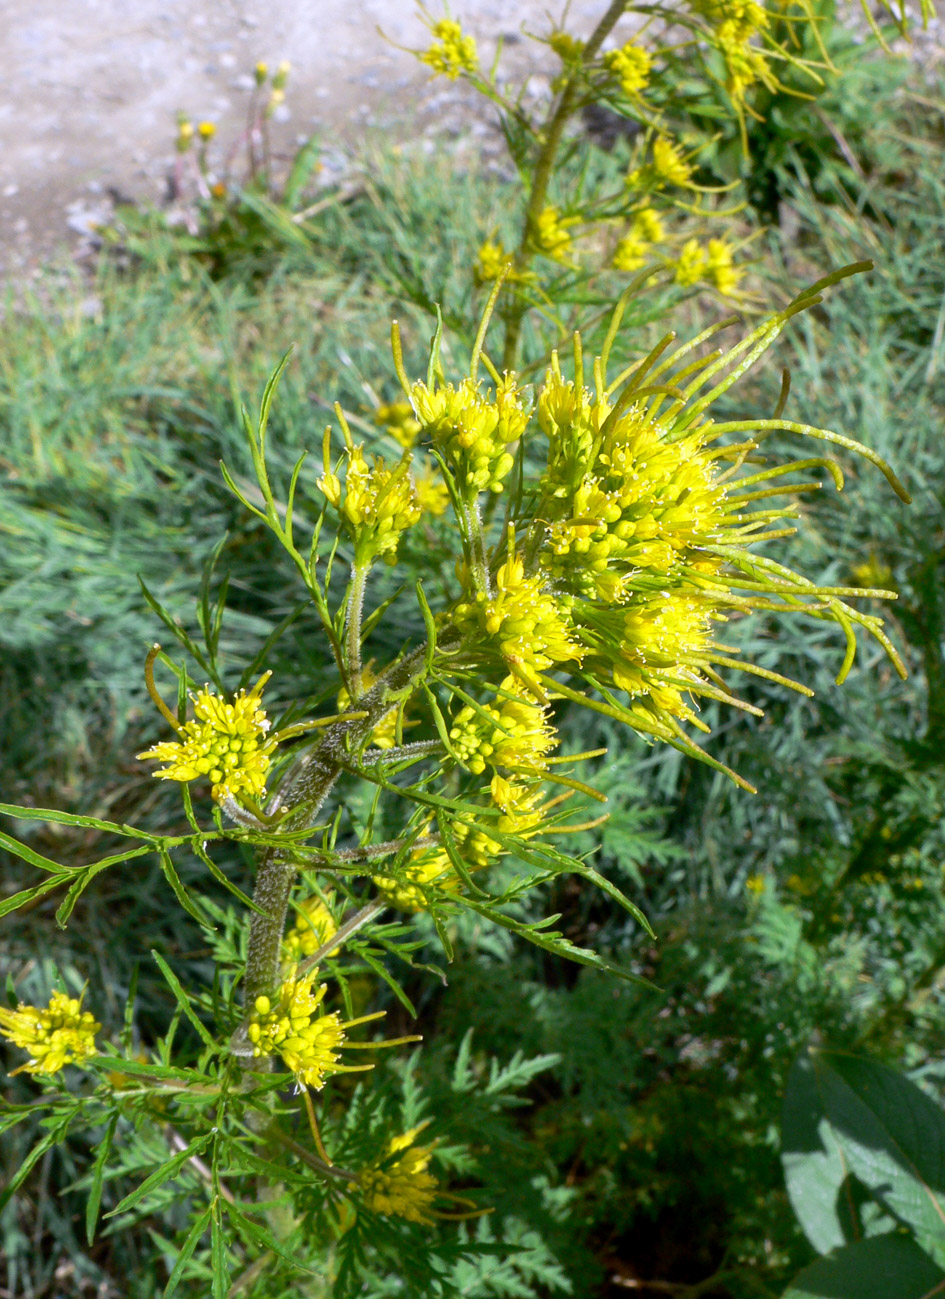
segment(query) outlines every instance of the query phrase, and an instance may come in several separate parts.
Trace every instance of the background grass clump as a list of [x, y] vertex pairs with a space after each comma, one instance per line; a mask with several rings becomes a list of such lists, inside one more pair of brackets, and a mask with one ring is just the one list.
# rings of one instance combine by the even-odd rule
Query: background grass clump
[[[605, 719], [571, 718], [571, 750], [608, 746], [596, 783], [609, 798], [610, 821], [584, 843], [600, 872], [631, 891], [660, 935], [655, 943], [572, 880], [557, 884], [550, 904], [568, 938], [621, 959], [654, 986], [620, 985], [542, 954], [479, 921], [457, 920], [447, 987], [431, 982], [423, 966], [439, 961], [432, 925], [406, 984], [425, 1033], [423, 1098], [409, 1067], [389, 1065], [379, 1091], [410, 1114], [428, 1106], [492, 1152], [484, 1185], [495, 1219], [462, 1229], [515, 1247], [474, 1264], [443, 1251], [440, 1270], [457, 1292], [474, 1296], [648, 1293], [749, 1298], [778, 1295], [811, 1253], [790, 1212], [779, 1159], [780, 1107], [792, 1061], [812, 1037], [918, 1071], [937, 1059], [945, 1023], [945, 449], [945, 193], [942, 106], [933, 93], [902, 91], [877, 121], [852, 54], [844, 168], [817, 168], [816, 115], [800, 138], [789, 114], [777, 141], [751, 134], [757, 213], [793, 218], [755, 240], [757, 282], [779, 303], [834, 264], [870, 257], [878, 265], [806, 317], [781, 350], [793, 376], [789, 416], [816, 405], [820, 422], [855, 435], [907, 474], [915, 504], [896, 509], [875, 475], [850, 470], [843, 494], [807, 497], [798, 540], [808, 574], [821, 582], [895, 588], [894, 634], [911, 671], [905, 683], [870, 649], [838, 691], [835, 646], [815, 631], [771, 630], [757, 614], [726, 631], [757, 663], [814, 685], [810, 701], [755, 678], [743, 690], [765, 719], [713, 717], [713, 754], [764, 790], [752, 800], [709, 769], [630, 739]], [[129, 262], [103, 254], [91, 282], [66, 276], [7, 306], [0, 366], [0, 699], [4, 798], [175, 828], [180, 810], [132, 759], [157, 737], [140, 666], [160, 626], [135, 576], [172, 616], [193, 608], [202, 584], [238, 568], [221, 646], [229, 662], [244, 664], [270, 644], [268, 663], [325, 699], [337, 683], [264, 533], [222, 486], [219, 460], [247, 472], [233, 401], [258, 391], [287, 341], [296, 345], [274, 412], [274, 446], [285, 470], [306, 445], [316, 451], [332, 400], [359, 417], [358, 431], [386, 445], [372, 411], [397, 391], [386, 348], [390, 317], [399, 316], [417, 358], [427, 342], [423, 308], [440, 302], [446, 321], [469, 320], [469, 264], [484, 237], [502, 228], [506, 183], [487, 169], [379, 161], [359, 194], [320, 213], [314, 236], [228, 259], [183, 256], [159, 221]], [[151, 1044], [165, 1015], [163, 986], [140, 957], [141, 939], [211, 983], [213, 958], [197, 926], [183, 927], [156, 869], [132, 864], [83, 898], [78, 922], [58, 934], [43, 902], [8, 929], [8, 965], [23, 996], [53, 960], [66, 978], [96, 967], [118, 1023], [127, 990], [137, 983], [139, 1039]], [[129, 1233], [83, 1242], [81, 1189], [94, 1154], [79, 1142], [50, 1151], [0, 1220], [7, 1292], [36, 1299], [61, 1293], [159, 1295], [164, 1283]], [[144, 1226], [171, 1259], [180, 1223], [172, 1203], [150, 1205]], [[45, 824], [29, 840], [50, 856], [87, 855], [95, 832], [80, 842]], [[435, 522], [404, 553], [408, 571], [429, 578], [437, 563]], [[364, 1279], [364, 1296], [404, 1293], [391, 1265]], [[771, 363], [756, 380], [758, 403], [775, 407], [781, 376]], [[146, 1169], [155, 1156], [144, 1140], [124, 1152], [127, 1171]], [[715, 301], [696, 297], [685, 307], [697, 327], [719, 313]], [[656, 338], [661, 302], [649, 299], [639, 338]], [[251, 865], [234, 850], [227, 872], [246, 889]], [[2, 1156], [12, 1172], [25, 1148], [11, 1135]], [[406, 1281], [407, 1293], [436, 1293], [421, 1274]], [[20, 887], [8, 858], [4, 892]], [[729, 154], [707, 161], [724, 177]]]

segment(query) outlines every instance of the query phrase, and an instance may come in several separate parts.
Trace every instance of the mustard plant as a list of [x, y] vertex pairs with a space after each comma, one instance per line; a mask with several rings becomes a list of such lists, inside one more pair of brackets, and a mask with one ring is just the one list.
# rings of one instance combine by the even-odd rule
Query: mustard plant
[[[740, 657], [721, 629], [752, 611], [835, 624], [846, 644], [837, 679], [850, 671], [859, 631], [875, 638], [903, 671], [880, 617], [855, 603], [895, 597], [884, 588], [816, 584], [790, 567], [783, 552], [805, 494], [821, 489], [820, 471], [843, 487], [838, 451], [870, 460], [904, 501], [908, 495], [885, 461], [844, 434], [785, 418], [788, 384], [772, 415], [715, 416], [785, 328], [862, 263], [830, 274], [725, 348], [714, 346], [725, 320], [680, 343], [671, 332], [646, 354], [628, 356], [618, 342], [629, 291], [615, 307], [601, 351], [585, 358], [579, 333], [533, 385], [492, 362], [485, 343], [503, 279], [488, 298], [464, 375], [447, 371], [439, 323], [421, 376], [409, 369], [398, 324], [392, 326], [393, 363], [408, 411], [386, 412], [406, 444], [398, 461], [367, 455], [340, 405], [322, 439], [315, 473], [303, 453], [286, 482], [273, 481], [268, 452], [269, 419], [288, 353], [272, 375], [255, 416], [241, 409], [252, 481], [235, 465], [223, 466], [224, 480], [250, 516], [273, 535], [302, 588], [305, 617], [334, 665], [331, 692], [313, 698], [301, 683], [271, 679], [264, 659], [229, 666], [220, 650], [229, 583], [211, 595], [209, 571], [198, 616], [203, 644], [153, 601], [187, 657], [181, 662], [154, 644], [143, 667], [162, 737], [137, 756], [181, 791], [184, 827], [178, 835], [45, 809], [0, 806], [5, 816], [98, 830], [116, 838], [116, 851], [83, 866], [61, 864], [5, 833], [0, 842], [40, 878], [0, 904], [2, 914], [59, 892], [62, 926], [97, 875], [154, 853], [180, 906], [202, 929], [214, 955], [211, 983], [187, 987], [161, 953], [152, 953], [177, 1007], [160, 1042], [135, 1042], [133, 993], [118, 1037], [95, 1022], [105, 994], [93, 984], [81, 1002], [53, 986], [47, 1006], [19, 1005], [0, 1011], [0, 1029], [43, 1092], [5, 1110], [7, 1126], [43, 1112], [44, 1131], [4, 1195], [72, 1130], [95, 1133], [86, 1226], [91, 1241], [102, 1209], [129, 1228], [147, 1204], [186, 1203], [165, 1292], [283, 1294], [291, 1276], [306, 1294], [353, 1294], [380, 1252], [428, 1266], [428, 1293], [453, 1293], [438, 1271], [434, 1224], [489, 1212], [475, 1186], [476, 1150], [460, 1154], [415, 1096], [424, 1068], [414, 1032], [383, 1032], [384, 1007], [368, 1008], [385, 984], [388, 1007], [416, 1016], [399, 974], [433, 933], [450, 962], [456, 918], [469, 914], [560, 957], [639, 981], [639, 971], [575, 943], [539, 910], [543, 890], [565, 875], [596, 889], [651, 933], [641, 908], [567, 844], [606, 818], [593, 775], [602, 750], [565, 751], [558, 732], [561, 718], [587, 710], [747, 783], [712, 755], [698, 705], [705, 699], [757, 714], [729, 682], [740, 671], [809, 694], [808, 687]], [[409, 590], [385, 580], [414, 529], [426, 527], [448, 563]], [[398, 1106], [373, 1097], [370, 1074], [387, 1052], [414, 1081]], [[213, 860], [216, 847], [235, 844], [254, 861], [252, 897]], [[379, 627], [404, 629], [403, 649], [379, 665], [366, 658]], [[813, 445], [786, 462], [763, 453], [771, 434], [793, 434]], [[451, 1243], [454, 1256], [494, 1248], [485, 1235], [462, 1228]], [[176, 862], [188, 853], [205, 868], [207, 889], [186, 888]], [[448, 506], [424, 509], [418, 481], [433, 477]], [[137, 1173], [137, 1185], [119, 1195], [119, 1180]]]

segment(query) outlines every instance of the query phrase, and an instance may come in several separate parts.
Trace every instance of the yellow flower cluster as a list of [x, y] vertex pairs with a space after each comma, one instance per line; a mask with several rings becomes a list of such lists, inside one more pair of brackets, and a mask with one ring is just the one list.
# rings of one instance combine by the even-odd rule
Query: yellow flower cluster
[[56, 990], [51, 995], [48, 1005], [43, 1008], [20, 1004], [15, 1011], [0, 1006], [0, 1032], [16, 1046], [29, 1052], [30, 1059], [12, 1073], [54, 1074], [70, 1063], [80, 1063], [96, 1054], [94, 1037], [101, 1027], [90, 1012], [82, 1011], [80, 999], [71, 998]]
[[257, 1058], [278, 1054], [301, 1083], [320, 1090], [329, 1076], [336, 1073], [357, 1071], [373, 1067], [341, 1065], [339, 1051], [346, 1042], [345, 1030], [361, 1020], [342, 1022], [337, 1012], [325, 1013], [321, 1007], [328, 987], [324, 983], [312, 988], [317, 971], [302, 979], [291, 978], [281, 985], [275, 1002], [265, 995], [257, 997], [248, 1023], [247, 1034]]
[[449, 490], [438, 474], [428, 468], [421, 473], [417, 475], [414, 480], [418, 503], [423, 514], [440, 517], [445, 513], [450, 503]]
[[683, 247], [675, 264], [674, 280], [680, 286], [689, 286], [703, 280], [711, 284], [724, 296], [734, 297], [738, 295], [738, 290], [743, 274], [740, 268], [735, 266], [733, 252], [730, 246], [722, 239], [710, 239], [705, 250], [695, 238], [688, 240]]
[[192, 697], [195, 718], [179, 727], [180, 740], [162, 742], [137, 755], [138, 759], [164, 762], [169, 765], [153, 774], [158, 778], [184, 782], [205, 778], [211, 783], [213, 799], [220, 802], [229, 796], [236, 798], [245, 793], [256, 800], [264, 798], [266, 776], [277, 742], [275, 738], [266, 738], [270, 724], [260, 704], [260, 694], [270, 674], [266, 673], [249, 692], [240, 691], [230, 704], [206, 688]]
[[768, 16], [765, 10], [753, 0], [691, 0], [691, 8], [709, 22], [712, 41], [723, 56], [726, 66], [726, 89], [737, 108], [741, 109], [748, 90], [759, 80], [771, 91], [777, 90], [777, 79], [772, 71], [765, 51], [751, 44], [752, 37], [765, 32], [768, 26]]
[[583, 650], [574, 637], [557, 599], [544, 588], [541, 573], [526, 576], [523, 559], [514, 551], [510, 535], [510, 555], [495, 574], [496, 592], [492, 597], [480, 592], [474, 600], [459, 602], [454, 611], [454, 621], [459, 630], [488, 639], [495, 644], [515, 678], [527, 688], [535, 682], [535, 673], [563, 662], [580, 662]]
[[434, 1146], [413, 1146], [421, 1128], [417, 1127], [389, 1140], [380, 1159], [359, 1174], [358, 1183], [362, 1192], [365, 1207], [372, 1212], [390, 1216], [397, 1216], [416, 1223], [430, 1225], [432, 1220], [427, 1214], [437, 1193], [438, 1181], [428, 1170]]
[[618, 49], [607, 52], [603, 58], [604, 65], [620, 82], [621, 88], [628, 97], [635, 99], [648, 84], [652, 62], [650, 53], [632, 41]]
[[476, 280], [481, 283], [494, 282], [505, 269], [510, 259], [510, 255], [505, 249], [501, 241], [495, 240], [487, 240], [480, 246], [474, 271]]
[[419, 54], [420, 61], [431, 67], [436, 75], [444, 75], [454, 80], [463, 72], [472, 73], [476, 71], [478, 60], [476, 43], [473, 37], [463, 35], [460, 24], [452, 19], [443, 19], [436, 22], [431, 29], [436, 41], [427, 50]]
[[404, 400], [378, 406], [374, 413], [374, 423], [397, 441], [400, 446], [407, 450], [411, 448], [421, 430], [421, 426], [415, 417], [411, 405]]
[[693, 169], [678, 145], [665, 136], [657, 136], [653, 141], [650, 163], [631, 169], [626, 178], [626, 183], [629, 188], [651, 191], [659, 190], [669, 185], [685, 188], [691, 186]]
[[[461, 882], [444, 847], [431, 847], [415, 851], [401, 878], [390, 876], [374, 876], [373, 881], [391, 905], [405, 911], [421, 911], [427, 908], [426, 886], [435, 885], [438, 890], [453, 891]], [[541, 832], [545, 809], [537, 803], [542, 794], [539, 786], [523, 786], [496, 773], [491, 782], [490, 790], [495, 828], [502, 834], [530, 838]], [[456, 819], [450, 828], [459, 854], [467, 870], [471, 873], [488, 868], [506, 849], [488, 833]], [[484, 807], [483, 816], [490, 816], [490, 810]]]
[[459, 711], [450, 730], [450, 740], [456, 755], [473, 774], [482, 774], [487, 766], [521, 768], [540, 773], [547, 765], [547, 755], [557, 746], [557, 734], [549, 723], [546, 708], [519, 694], [514, 697], [517, 684], [510, 676], [503, 681], [501, 688], [505, 695], [497, 699], [496, 704], [476, 709], [468, 705]]
[[568, 263], [573, 241], [568, 228], [576, 223], [577, 218], [564, 218], [555, 206], [549, 204], [539, 213], [531, 234], [531, 241], [535, 251], [553, 260]]
[[285, 936], [282, 946], [281, 956], [284, 964], [293, 967], [306, 957], [310, 956], [332, 938], [337, 931], [337, 926], [329, 908], [316, 894], [300, 902], [293, 927]]
[[659, 214], [652, 207], [646, 206], [634, 212], [629, 232], [619, 240], [612, 262], [614, 269], [626, 271], [636, 270], [644, 265], [651, 246], [664, 238], [665, 231]]
[[377, 557], [383, 557], [387, 563], [394, 564], [401, 534], [420, 518], [420, 509], [415, 488], [409, 473], [409, 459], [402, 460], [394, 469], [388, 468], [378, 456], [370, 466], [360, 445], [346, 446], [346, 468], [344, 486], [328, 464], [327, 437], [325, 473], [318, 480], [318, 485], [328, 501], [338, 510], [343, 524], [353, 540], [356, 567], [366, 567]]
[[541, 484], [555, 502], [548, 511], [558, 516], [548, 523], [542, 563], [558, 584], [566, 584], [578, 594], [593, 594], [609, 603], [623, 599], [623, 581], [629, 574], [651, 571], [660, 576], [672, 571], [683, 550], [713, 538], [724, 491], [714, 483], [711, 461], [703, 454], [700, 437], [694, 433], [672, 442], [642, 404], [632, 404], [611, 424], [608, 402], [595, 403], [586, 388], [578, 395], [573, 383], [563, 381], [556, 364], [548, 372], [538, 403], [539, 422], [549, 439], [548, 469]]
[[514, 374], [506, 374], [497, 386], [494, 398], [485, 397], [472, 379], [464, 379], [457, 388], [450, 384], [434, 387], [432, 391], [422, 382], [414, 383], [410, 389], [411, 403], [423, 430], [455, 471], [460, 489], [468, 499], [485, 490], [502, 492], [503, 481], [513, 467], [514, 459], [508, 447], [519, 439], [527, 426], [529, 412], [522, 405]]

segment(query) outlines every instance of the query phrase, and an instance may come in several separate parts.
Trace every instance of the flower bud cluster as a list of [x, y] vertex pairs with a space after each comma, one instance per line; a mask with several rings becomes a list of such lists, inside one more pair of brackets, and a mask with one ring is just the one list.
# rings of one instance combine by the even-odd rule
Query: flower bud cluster
[[608, 427], [606, 403], [594, 405], [587, 390], [578, 398], [574, 384], [564, 382], [555, 368], [549, 371], [538, 404], [540, 423], [549, 436], [549, 464], [542, 484], [558, 514], [547, 525], [542, 563], [554, 579], [577, 593], [593, 594], [610, 604], [624, 599], [624, 580], [631, 572], [652, 571], [663, 578], [676, 568], [682, 551], [713, 538], [723, 519], [720, 511], [725, 491], [715, 483], [711, 461], [705, 454], [698, 433], [672, 441], [643, 405], [633, 404]]
[[376, 1213], [400, 1217], [416, 1223], [430, 1225], [433, 1220], [427, 1214], [437, 1193], [439, 1181], [428, 1171], [434, 1146], [413, 1146], [421, 1128], [417, 1127], [389, 1140], [380, 1159], [359, 1174], [358, 1181], [366, 1208]]
[[535, 251], [551, 259], [568, 264], [573, 242], [568, 227], [577, 223], [577, 217], [563, 217], [556, 207], [548, 204], [537, 216], [534, 227], [530, 233], [532, 245]]
[[651, 207], [645, 206], [635, 211], [628, 233], [620, 239], [615, 250], [612, 264], [614, 269], [626, 271], [637, 270], [644, 265], [652, 245], [661, 241], [666, 236], [660, 215]]
[[54, 990], [47, 1006], [43, 1008], [20, 1004], [15, 1011], [0, 1006], [0, 1032], [16, 1046], [29, 1052], [30, 1059], [13, 1073], [54, 1074], [70, 1063], [79, 1063], [97, 1054], [94, 1038], [101, 1026], [88, 1011], [81, 1011], [81, 1001]]
[[565, 613], [556, 597], [545, 589], [541, 573], [526, 576], [523, 558], [513, 551], [498, 570], [495, 577], [496, 591], [492, 596], [479, 592], [474, 599], [461, 602], [454, 608], [454, 623], [460, 630], [493, 642], [505, 660], [513, 675], [528, 688], [534, 681], [535, 673], [569, 661], [579, 662], [584, 651], [574, 638]]
[[722, 55], [726, 65], [726, 89], [737, 108], [742, 108], [748, 90], [759, 80], [771, 92], [778, 88], [777, 79], [770, 66], [766, 52], [750, 43], [753, 36], [764, 33], [768, 26], [768, 16], [765, 10], [753, 0], [690, 0], [691, 8], [708, 22], [710, 29], [710, 39]]
[[344, 1026], [336, 1012], [325, 1014], [321, 1007], [327, 990], [325, 983], [312, 988], [317, 971], [302, 980], [290, 979], [282, 984], [275, 1002], [265, 995], [256, 998], [246, 1031], [257, 1058], [278, 1054], [300, 1082], [319, 1091], [330, 1074], [346, 1070], [340, 1063], [339, 1049], [345, 1042]]
[[477, 70], [478, 60], [476, 43], [473, 37], [463, 35], [460, 24], [454, 20], [442, 19], [433, 24], [431, 30], [436, 40], [429, 48], [418, 55], [420, 61], [431, 67], [436, 75], [443, 75], [455, 80], [462, 72], [473, 73]]
[[483, 705], [480, 710], [467, 705], [457, 714], [450, 732], [450, 739], [454, 752], [473, 774], [482, 774], [487, 766], [521, 768], [539, 773], [547, 767], [547, 755], [557, 746], [557, 735], [547, 716], [548, 709], [520, 694], [515, 697], [508, 697], [516, 692], [519, 683], [509, 676], [501, 685], [506, 696], [498, 698], [495, 705]]
[[667, 137], [659, 135], [653, 142], [650, 163], [633, 169], [627, 174], [626, 183], [630, 188], [651, 191], [659, 190], [668, 185], [684, 188], [691, 187], [693, 168], [684, 156], [679, 146]]
[[603, 55], [604, 66], [619, 80], [622, 91], [630, 98], [637, 98], [648, 84], [652, 62], [651, 54], [631, 40], [618, 49], [609, 51]]
[[310, 956], [328, 942], [338, 930], [330, 909], [316, 894], [299, 903], [293, 928], [285, 935], [282, 945], [281, 955], [283, 964], [292, 968], [304, 958]]
[[180, 740], [162, 742], [136, 756], [141, 760], [156, 760], [169, 765], [153, 774], [158, 778], [184, 782], [205, 778], [211, 783], [213, 799], [220, 802], [229, 796], [237, 798], [244, 793], [255, 799], [264, 798], [266, 776], [277, 741], [266, 737], [270, 724], [260, 704], [260, 694], [270, 674], [266, 673], [250, 692], [240, 691], [231, 704], [210, 692], [208, 686], [193, 697], [195, 718], [179, 727]]
[[424, 431], [454, 470], [461, 491], [468, 498], [486, 489], [501, 493], [504, 480], [513, 467], [514, 458], [508, 448], [521, 437], [528, 423], [529, 411], [522, 404], [514, 374], [507, 374], [498, 385], [493, 399], [484, 396], [473, 379], [465, 379], [455, 388], [452, 383], [430, 390], [424, 382], [414, 383], [410, 389], [411, 402]]
[[356, 567], [367, 567], [377, 556], [392, 564], [396, 562], [396, 554], [401, 534], [419, 519], [420, 511], [416, 490], [409, 474], [409, 458], [391, 469], [377, 456], [371, 466], [363, 454], [363, 445], [346, 447], [346, 469], [344, 486], [326, 462], [326, 471], [318, 480], [318, 486], [329, 502], [339, 511], [342, 522], [354, 542]]

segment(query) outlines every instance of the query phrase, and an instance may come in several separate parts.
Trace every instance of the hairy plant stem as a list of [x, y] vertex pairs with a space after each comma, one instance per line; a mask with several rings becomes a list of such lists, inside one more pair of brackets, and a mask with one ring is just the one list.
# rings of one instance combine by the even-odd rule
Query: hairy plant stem
[[[312, 824], [350, 758], [350, 752], [363, 743], [396, 700], [411, 692], [426, 670], [427, 646], [423, 645], [397, 662], [358, 700], [363, 716], [337, 722], [326, 730], [316, 746], [288, 777], [286, 786], [278, 791], [272, 803], [286, 809], [281, 829], [298, 830]], [[290, 848], [268, 848], [260, 861], [253, 898], [258, 909], [251, 916], [244, 987], [245, 1006], [251, 1007], [258, 995], [270, 995], [279, 983], [280, 953], [289, 898], [297, 870], [296, 860]]]
[[[534, 253], [539, 217], [546, 204], [548, 188], [565, 127], [574, 112], [579, 80], [576, 71], [568, 79], [542, 132], [543, 141], [534, 170], [531, 191], [525, 213], [521, 239], [514, 256], [514, 276], [526, 271]], [[527, 302], [520, 294], [512, 301], [507, 312], [502, 367], [507, 372], [515, 368], [523, 319], [527, 308]], [[596, 56], [602, 44], [627, 8], [629, 0], [613, 0], [584, 46], [581, 58], [582, 67], [590, 63]]]
[[361, 657], [361, 635], [363, 606], [369, 566], [355, 563], [352, 568], [347, 611], [346, 652], [349, 694], [351, 703], [355, 704], [360, 697], [362, 672]]

